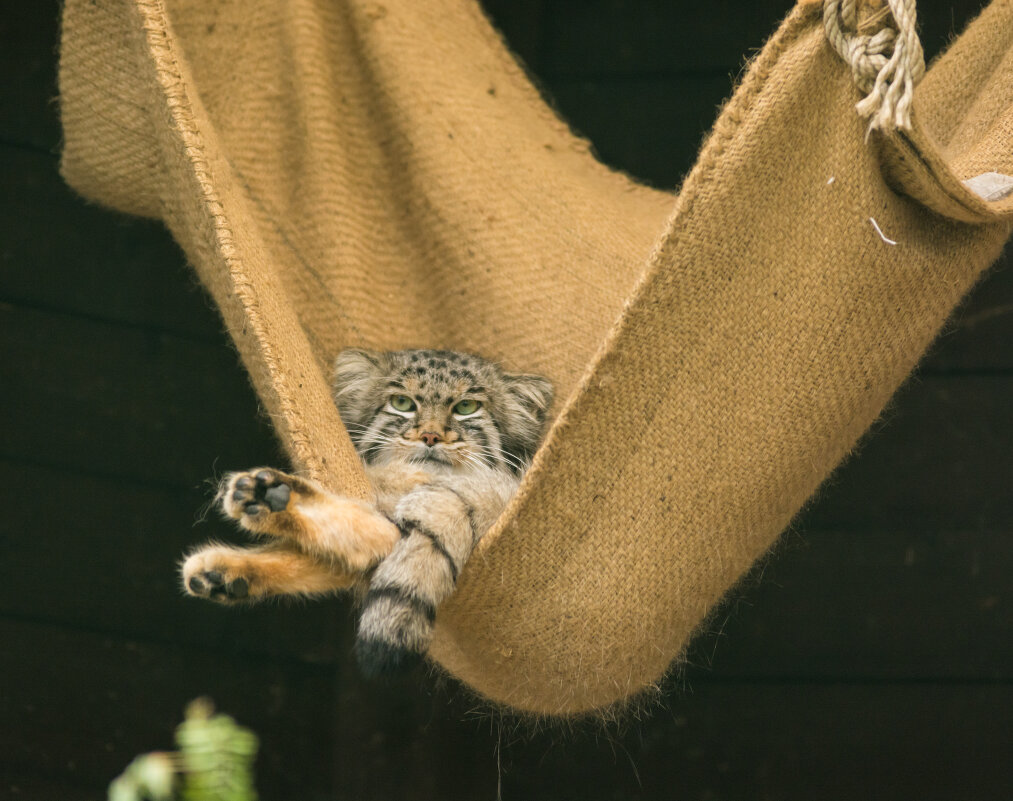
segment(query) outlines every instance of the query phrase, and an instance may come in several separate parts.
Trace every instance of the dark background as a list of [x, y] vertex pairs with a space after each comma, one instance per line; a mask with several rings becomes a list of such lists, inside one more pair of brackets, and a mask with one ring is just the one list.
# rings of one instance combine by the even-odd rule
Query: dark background
[[[854, 457], [828, 483], [763, 565], [743, 581], [671, 679], [660, 705], [617, 726], [536, 731], [502, 720], [451, 683], [422, 675], [387, 689], [362, 682], [348, 657], [352, 620], [344, 601], [232, 611], [181, 597], [174, 564], [186, 547], [213, 536], [235, 537], [223, 523], [199, 513], [211, 495], [204, 480], [224, 470], [283, 461], [218, 318], [175, 245], [159, 225], [106, 212], [72, 195], [57, 175], [59, 131], [55, 82], [58, 6], [56, 0], [1, 0], [0, 21], [0, 548], [0, 799], [102, 799], [106, 785], [138, 752], [168, 747], [185, 701], [204, 693], [263, 737], [258, 785], [267, 801], [330, 799], [494, 799], [501, 781], [503, 799], [897, 799], [982, 801], [1013, 798], [1013, 424], [1013, 273], [1004, 261], [982, 281]], [[667, 0], [490, 0], [486, 7], [566, 118], [595, 143], [602, 159], [660, 187], [676, 187], [746, 56], [760, 46], [789, 5], [789, 0], [700, 4]], [[927, 49], [934, 53], [980, 4], [919, 3]]]

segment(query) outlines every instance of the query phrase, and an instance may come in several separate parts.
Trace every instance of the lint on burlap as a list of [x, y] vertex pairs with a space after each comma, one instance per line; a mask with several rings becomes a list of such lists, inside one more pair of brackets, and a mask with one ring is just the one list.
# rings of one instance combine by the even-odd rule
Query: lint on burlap
[[474, 352], [553, 379], [559, 399], [551, 429], [514, 501], [472, 557], [455, 596], [440, 610], [431, 657], [488, 699], [539, 714], [572, 714], [621, 700], [659, 679], [730, 586], [760, 557], [875, 419], [969, 287], [998, 254], [1011, 229], [1013, 162], [1013, 1], [995, 0], [928, 70], [924, 69], [910, 1], [799, 3], [758, 55], [723, 110], [678, 194], [649, 189], [604, 166], [548, 107], [473, 0], [66, 0], [60, 72], [64, 177], [81, 194], [114, 208], [164, 220], [215, 300], [294, 467], [339, 492], [365, 497], [368, 487], [328, 391], [330, 364], [343, 347], [435, 346]]

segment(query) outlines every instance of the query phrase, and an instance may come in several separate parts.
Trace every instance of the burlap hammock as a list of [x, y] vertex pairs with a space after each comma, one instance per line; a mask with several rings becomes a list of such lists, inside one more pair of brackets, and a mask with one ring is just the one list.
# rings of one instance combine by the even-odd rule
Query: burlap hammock
[[[768, 547], [875, 418], [977, 276], [996, 258], [1010, 230], [1013, 201], [1002, 188], [973, 192], [962, 181], [984, 173], [1013, 174], [1013, 1], [996, 0], [927, 72], [916, 90], [909, 130], [894, 85], [873, 85], [896, 51], [914, 47], [904, 32], [884, 37], [882, 13], [836, 42], [851, 65], [827, 42], [820, 2], [800, 2], [757, 57], [719, 118], [678, 195], [648, 189], [603, 166], [550, 110], [472, 0], [66, 0], [60, 78], [66, 181], [90, 199], [166, 222], [213, 296], [296, 469], [354, 496], [369, 491], [328, 391], [329, 365], [341, 347], [437, 346], [482, 353], [513, 369], [545, 373], [557, 385], [557, 417], [518, 496], [473, 557], [452, 600], [440, 611], [432, 657], [489, 699], [540, 713], [571, 714], [619, 700], [658, 680], [723, 594]], [[899, 116], [868, 137], [856, 80], [885, 103]], [[913, 59], [904, 78], [907, 94], [921, 72]]]

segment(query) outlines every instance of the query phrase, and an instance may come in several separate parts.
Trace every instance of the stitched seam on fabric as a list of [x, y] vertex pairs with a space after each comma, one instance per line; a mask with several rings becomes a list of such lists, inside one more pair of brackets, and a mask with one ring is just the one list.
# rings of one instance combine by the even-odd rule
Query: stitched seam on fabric
[[[222, 203], [211, 184], [209, 162], [205, 153], [205, 144], [195, 122], [192, 102], [189, 98], [170, 30], [168, 17], [163, 0], [136, 0], [136, 7], [141, 14], [147, 51], [152, 59], [157, 81], [167, 102], [165, 106], [190, 168], [190, 173], [200, 192], [203, 211], [211, 221], [215, 239], [210, 244], [225, 262], [236, 297], [243, 309], [245, 319], [255, 333], [253, 339], [276, 395], [279, 408], [287, 423], [288, 440], [299, 449], [299, 458], [311, 474], [323, 474], [324, 467], [309, 441], [304, 418], [290, 398], [297, 396], [260, 321], [256, 288], [249, 275], [240, 268], [241, 262], [233, 252], [235, 238], [229, 221], [222, 210]], [[171, 76], [171, 84], [164, 79], [165, 75]]]

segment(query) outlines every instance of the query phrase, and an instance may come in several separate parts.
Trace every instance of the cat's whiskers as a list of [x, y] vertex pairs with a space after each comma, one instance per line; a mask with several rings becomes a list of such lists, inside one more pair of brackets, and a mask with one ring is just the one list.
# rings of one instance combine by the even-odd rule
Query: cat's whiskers
[[361, 430], [369, 430], [372, 426], [359, 423], [343, 423], [344, 427], [348, 430], [356, 429]]
[[[394, 438], [389, 435], [384, 435], [377, 431], [373, 431], [371, 436], [356, 444], [361, 458], [365, 460], [371, 455], [387, 449], [391, 444], [396, 444]], [[369, 447], [362, 448], [363, 445], [368, 445]]]
[[502, 469], [504, 463], [495, 461], [491, 461], [486, 458], [483, 458], [483, 454], [472, 451], [468, 451], [465, 455], [466, 462], [475, 468], [484, 471]]
[[482, 461], [476, 456], [473, 454], [467, 454], [466, 459], [468, 463], [481, 470], [489, 470], [491, 466]]
[[508, 452], [501, 448], [489, 445], [481, 446], [482, 453], [491, 457], [496, 460], [501, 461], [518, 470], [522, 471], [526, 470], [528, 465], [518, 457]]
[[395, 441], [392, 436], [384, 434], [379, 431], [370, 431], [367, 437], [363, 437], [364, 441], [385, 444], [389, 444]]
[[354, 424], [345, 426], [347, 432], [353, 441], [363, 439], [369, 437], [369, 435], [377, 433], [374, 426], [369, 426], [358, 424]]

